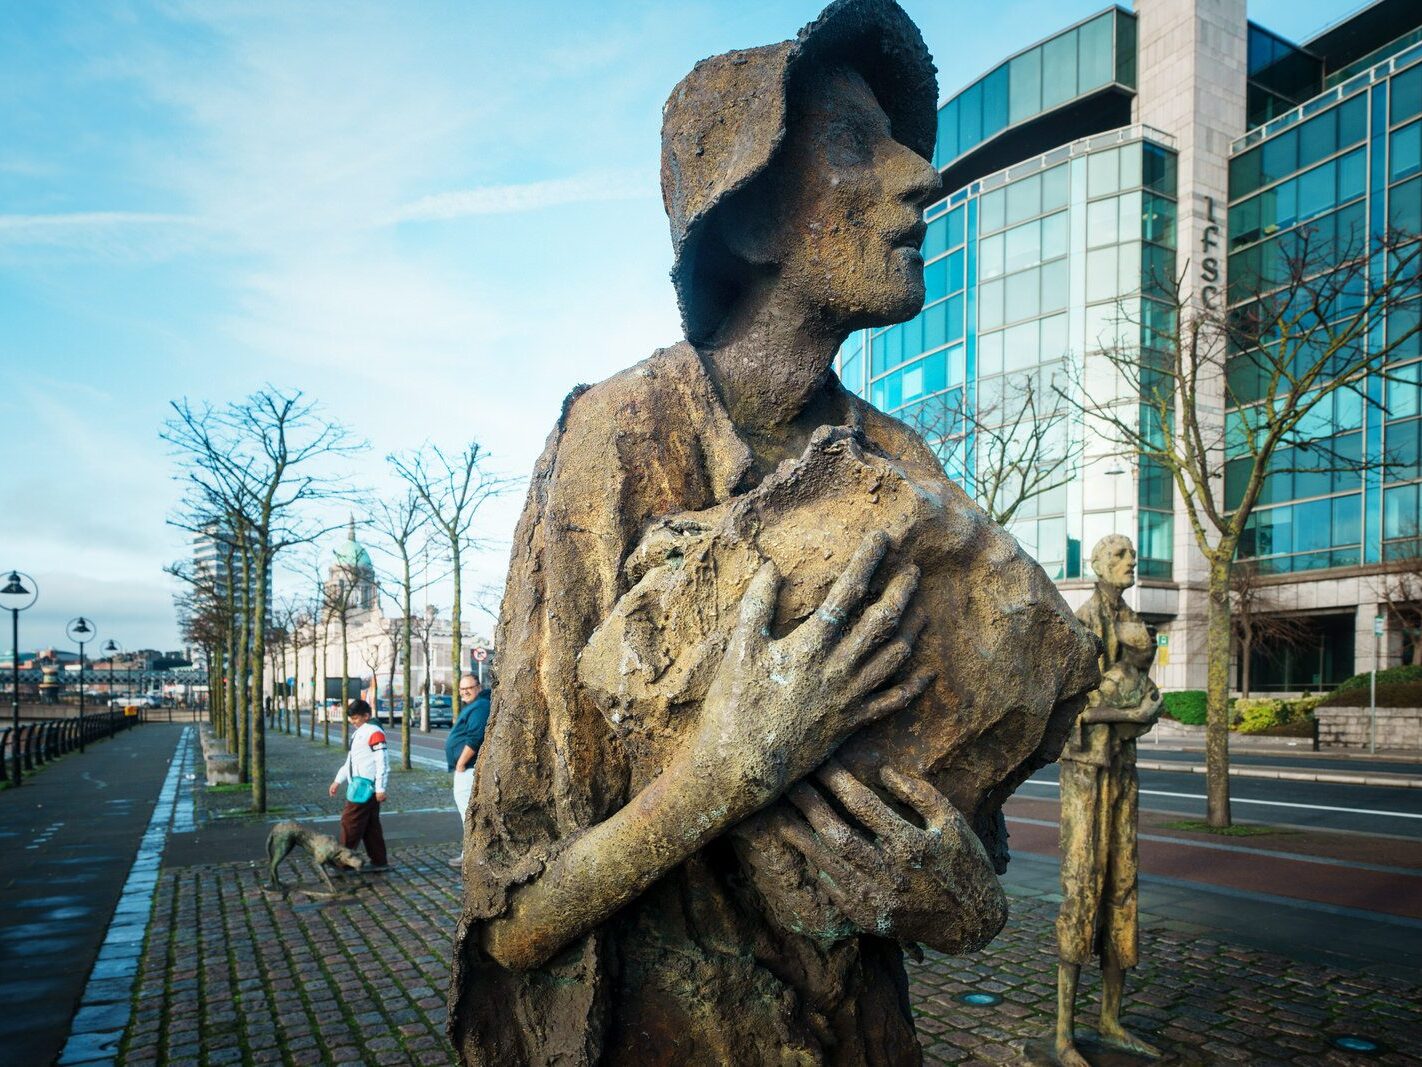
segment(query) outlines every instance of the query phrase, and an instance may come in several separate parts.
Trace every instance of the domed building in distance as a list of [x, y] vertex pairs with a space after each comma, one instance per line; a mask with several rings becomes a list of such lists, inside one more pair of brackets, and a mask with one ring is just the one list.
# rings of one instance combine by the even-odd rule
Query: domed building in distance
[[[284, 674], [302, 708], [316, 708], [333, 722], [341, 720], [341, 642], [344, 629], [348, 675], [347, 697], [361, 696], [379, 708], [382, 717], [401, 717], [404, 707], [402, 641], [404, 627], [399, 612], [399, 585], [387, 587], [385, 604], [380, 603], [380, 583], [370, 551], [356, 538], [356, 521], [352, 515], [346, 538], [337, 544], [320, 591], [319, 614], [308, 611], [295, 629], [299, 663], [286, 660], [283, 672], [277, 648], [268, 646], [273, 659], [268, 692], [275, 696], [277, 682]], [[448, 708], [460, 674], [466, 671], [489, 678], [494, 656], [490, 639], [476, 631], [467, 605], [458, 664], [452, 650], [452, 628], [446, 607], [443, 613], [431, 603], [415, 609], [411, 629], [411, 682], [418, 707], [426, 693], [444, 698]]]
[[378, 610], [376, 574], [369, 551], [356, 539], [355, 522], [353, 516], [349, 522], [348, 539], [336, 548], [325, 586], [325, 601], [328, 614], [338, 614], [344, 610], [349, 624], [358, 617]]

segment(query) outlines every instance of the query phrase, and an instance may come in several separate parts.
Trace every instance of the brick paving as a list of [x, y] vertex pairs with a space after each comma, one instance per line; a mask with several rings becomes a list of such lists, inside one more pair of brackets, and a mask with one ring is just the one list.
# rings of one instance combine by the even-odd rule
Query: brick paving
[[[127, 1064], [445, 1064], [453, 1058], [444, 1036], [444, 1002], [458, 879], [443, 863], [448, 848], [428, 845], [403, 848], [392, 873], [363, 876], [368, 885], [353, 901], [287, 903], [263, 893], [260, 872], [248, 863], [169, 868], [160, 878], [130, 1026], [119, 1062]], [[1142, 932], [1142, 964], [1128, 982], [1126, 1022], [1188, 1063], [1314, 1064], [1417, 1063], [1422, 1056], [1418, 984], [1302, 962], [1148, 924]], [[1009, 927], [984, 954], [954, 960], [934, 953], [908, 968], [926, 1062], [933, 1064], [990, 1064], [1016, 1061], [1022, 1040], [1050, 1028], [1056, 974], [1050, 898], [1015, 897]], [[1340, 1033], [1360, 1033], [1384, 1044], [1385, 1053], [1364, 1059], [1331, 1049], [1327, 1038]], [[1082, 1022], [1091, 1023], [1100, 986], [1094, 970], [1083, 976]], [[991, 1007], [968, 1007], [954, 998], [969, 990], [997, 993], [1003, 1001]]]

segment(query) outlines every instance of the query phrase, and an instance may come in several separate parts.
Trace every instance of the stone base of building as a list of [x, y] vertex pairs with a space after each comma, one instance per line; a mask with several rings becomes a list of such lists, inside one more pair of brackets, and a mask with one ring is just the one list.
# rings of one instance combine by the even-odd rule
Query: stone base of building
[[[1322, 707], [1315, 710], [1320, 748], [1368, 748], [1372, 737], [1372, 717], [1368, 708], [1348, 708]], [[1378, 708], [1376, 712], [1376, 746], [1378, 750], [1422, 749], [1422, 708]]]

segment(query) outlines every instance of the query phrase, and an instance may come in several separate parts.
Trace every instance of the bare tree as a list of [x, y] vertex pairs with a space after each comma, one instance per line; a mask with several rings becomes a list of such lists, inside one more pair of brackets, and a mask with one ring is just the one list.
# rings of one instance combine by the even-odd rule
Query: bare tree
[[411, 617], [413, 632], [420, 645], [424, 670], [423, 674], [420, 728], [422, 732], [429, 733], [429, 707], [432, 684], [431, 657], [433, 632], [438, 616], [438, 610], [428, 604], [421, 615]]
[[[341, 659], [341, 677], [340, 681], [341, 703], [342, 747], [349, 747], [349, 721], [346, 714], [351, 698], [349, 691], [349, 622], [355, 611], [355, 602], [359, 587], [350, 574], [338, 573], [333, 579], [324, 586], [322, 619], [328, 624], [332, 621], [337, 622], [340, 639]], [[328, 724], [330, 716], [324, 716]], [[326, 731], [329, 737], [329, 724]]]
[[185, 583], [182, 591], [175, 596], [175, 605], [182, 634], [186, 642], [203, 648], [208, 678], [208, 709], [209, 719], [219, 737], [228, 737], [228, 725], [223, 682], [224, 678], [223, 653], [232, 625], [231, 614], [226, 611], [222, 592], [213, 570], [197, 567], [189, 560], [174, 563], [164, 568], [165, 572]]
[[1280, 605], [1270, 597], [1270, 587], [1262, 581], [1257, 564], [1250, 560], [1235, 561], [1231, 574], [1231, 618], [1239, 652], [1241, 696], [1250, 697], [1252, 680], [1251, 674], [1253, 653], [1260, 649], [1272, 649], [1300, 644], [1308, 640], [1311, 631], [1300, 617], [1283, 613]]
[[1403, 638], [1403, 664], [1415, 665], [1422, 661], [1422, 534], [1415, 523], [1407, 523], [1404, 528], [1405, 539], [1394, 543], [1396, 556], [1387, 562], [1384, 572], [1377, 579], [1377, 593], [1394, 625]]
[[362, 660], [371, 677], [372, 699], [372, 707], [377, 710], [378, 717], [379, 694], [378, 681], [380, 669], [383, 664], [384, 642], [380, 640], [368, 640], [362, 644]]
[[[1230, 826], [1228, 734], [1229, 668], [1232, 648], [1231, 571], [1268, 477], [1284, 470], [1319, 472], [1361, 468], [1379, 457], [1348, 455], [1331, 445], [1331, 427], [1317, 428], [1322, 405], [1341, 393], [1368, 403], [1367, 379], [1385, 371], [1388, 358], [1417, 333], [1417, 320], [1391, 314], [1417, 294], [1418, 245], [1414, 235], [1391, 234], [1377, 243], [1326, 241], [1306, 227], [1271, 246], [1268, 269], [1256, 276], [1231, 279], [1229, 310], [1204, 307], [1188, 294], [1183, 278], [1150, 278], [1140, 301], [1119, 306], [1115, 334], [1086, 355], [1072, 389], [1063, 391], [1122, 453], [1147, 458], [1169, 474], [1193, 537], [1208, 566], [1207, 659], [1207, 821], [1212, 828]], [[1386, 277], [1368, 276], [1373, 256], [1390, 267]], [[1384, 339], [1372, 327], [1395, 318]], [[1093, 389], [1103, 368], [1110, 385]]]
[[301, 642], [304, 630], [311, 625], [310, 615], [307, 615], [306, 600], [300, 596], [289, 596], [284, 603], [283, 610], [287, 620], [287, 629], [292, 637], [292, 714], [297, 737], [301, 737]]
[[239, 702], [245, 707], [243, 737], [251, 728], [250, 763], [254, 810], [266, 811], [265, 748], [264, 723], [260, 707], [263, 692], [268, 609], [267, 590], [275, 557], [286, 548], [311, 541], [328, 530], [308, 515], [312, 504], [348, 494], [349, 486], [330, 469], [330, 462], [351, 456], [364, 447], [341, 423], [326, 419], [300, 391], [285, 392], [269, 386], [221, 409], [193, 406], [186, 400], [173, 402], [174, 416], [166, 422], [162, 435], [185, 462], [189, 491], [187, 514], [220, 515], [235, 535], [243, 566], [243, 639], [239, 643], [239, 690]]
[[399, 570], [395, 583], [399, 591], [398, 620], [399, 636], [392, 634], [392, 644], [398, 651], [398, 656], [392, 655], [392, 710], [394, 662], [397, 657], [404, 662], [404, 696], [406, 708], [402, 721], [401, 740], [401, 765], [408, 770], [411, 766], [410, 714], [412, 709], [412, 608], [413, 590], [411, 561], [416, 536], [428, 522], [428, 517], [421, 506], [422, 500], [411, 487], [403, 498], [393, 504], [380, 500], [371, 511], [372, 525], [382, 539], [383, 544], [398, 557]]
[[425, 515], [444, 540], [452, 567], [453, 599], [451, 621], [453, 670], [462, 670], [462, 558], [465, 550], [479, 547], [480, 543], [471, 533], [474, 520], [484, 504], [509, 490], [514, 483], [511, 479], [491, 473], [484, 467], [488, 455], [477, 442], [473, 442], [453, 458], [431, 443], [412, 454], [388, 456], [395, 471], [410, 487], [423, 506]]
[[[962, 389], [950, 390], [920, 403], [907, 419], [922, 436], [939, 451], [950, 474], [957, 474], [966, 482], [976, 502], [1000, 525], [1009, 525], [1026, 504], [1071, 482], [1079, 467], [1081, 444], [1070, 435], [1072, 410], [1056, 389], [1039, 385], [1036, 370], [1003, 376], [995, 396], [982, 391], [972, 403]], [[971, 461], [966, 451], [971, 441]]]

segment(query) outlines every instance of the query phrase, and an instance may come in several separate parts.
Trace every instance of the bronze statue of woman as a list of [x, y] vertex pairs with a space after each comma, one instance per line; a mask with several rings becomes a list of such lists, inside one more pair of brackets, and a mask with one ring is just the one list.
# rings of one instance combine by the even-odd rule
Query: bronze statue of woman
[[[951, 483], [918, 435], [844, 390], [830, 367], [850, 330], [910, 319], [923, 303], [922, 210], [940, 191], [931, 156], [936, 127], [935, 71], [917, 29], [892, 0], [838, 0], [793, 40], [706, 59], [675, 89], [664, 111], [662, 185], [676, 256], [673, 274], [687, 339], [568, 399], [535, 470], [516, 535], [497, 636], [501, 667], [465, 834], [465, 890], [450, 997], [450, 1034], [464, 1064], [909, 1064], [919, 1062], [900, 944], [919, 941], [947, 950], [979, 948], [1002, 927], [1006, 905], [988, 851], [1002, 798], [1055, 750], [1096, 676], [1093, 644], [1036, 566]], [[861, 495], [853, 544], [774, 563], [770, 512], [746, 520], [765, 536], [766, 554], [727, 600], [709, 596], [695, 619], [709, 636], [653, 635], [683, 650], [717, 649], [705, 672], [688, 674], [695, 699], [663, 700], [653, 746], [586, 682], [591, 639], [616, 620], [643, 619], [657, 605], [632, 599], [652, 555], [664, 573], [703, 566], [667, 544], [703, 516], [794, 481], [806, 456], [879, 465], [883, 479]], [[975, 750], [975, 761], [873, 762], [863, 745], [857, 771], [831, 758], [852, 738], [899, 714], [926, 714], [946, 730], [941, 752]], [[874, 510], [896, 490], [939, 526], [936, 542], [909, 525], [877, 529]], [[616, 645], [610, 672], [666, 679], [644, 647]], [[954, 626], [962, 650], [926, 663], [914, 654]], [[942, 610], [918, 613], [920, 575]], [[813, 598], [790, 610], [792, 584], [810, 582]], [[839, 515], [823, 515], [824, 535], [834, 535]], [[706, 565], [706, 589], [727, 578]]]

